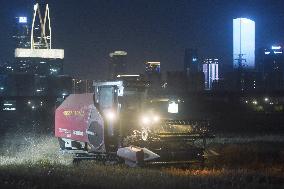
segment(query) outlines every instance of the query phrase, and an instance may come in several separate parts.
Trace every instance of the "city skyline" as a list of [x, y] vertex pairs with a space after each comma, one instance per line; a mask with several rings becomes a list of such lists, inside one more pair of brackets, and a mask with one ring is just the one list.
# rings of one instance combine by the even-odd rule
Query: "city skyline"
[[[145, 2], [131, 2], [126, 0], [119, 3], [112, 1], [107, 2], [91, 1], [79, 4], [75, 1], [64, 1], [57, 2], [50, 0], [51, 14], [53, 25], [55, 46], [66, 49], [66, 58], [65, 63], [67, 74], [84, 76], [96, 78], [106, 76], [101, 70], [107, 70], [108, 54], [113, 51], [120, 49], [128, 52], [128, 59], [130, 70], [136, 73], [142, 72], [145, 60], [154, 59], [163, 62], [163, 70], [183, 70], [184, 48], [197, 48], [201, 57], [213, 56], [220, 58], [220, 67], [230, 67], [232, 54], [232, 19], [236, 17], [248, 17], [256, 21], [256, 48], [272, 45], [279, 42], [283, 42], [284, 15], [280, 10], [281, 1], [274, 1], [274, 5], [268, 1], [232, 2], [228, 3], [224, 1], [215, 2], [209, 1], [196, 2], [190, 1], [182, 1], [178, 2], [170, 1], [161, 3], [161, 1]], [[0, 38], [0, 61], [10, 59], [13, 52], [11, 45], [11, 38], [6, 31], [11, 30], [13, 17], [26, 15], [24, 10], [33, 5], [33, 1], [26, 0], [21, 2], [13, 1], [2, 3], [0, 24], [4, 26], [0, 30], [3, 35]], [[76, 14], [75, 10], [85, 10], [84, 14]], [[272, 27], [265, 27], [268, 23]], [[210, 16], [211, 12], [215, 15]]]

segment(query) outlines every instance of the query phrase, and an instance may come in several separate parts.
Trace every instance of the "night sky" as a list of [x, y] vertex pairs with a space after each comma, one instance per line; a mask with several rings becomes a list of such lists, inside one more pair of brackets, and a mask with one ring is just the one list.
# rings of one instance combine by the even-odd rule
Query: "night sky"
[[[139, 73], [143, 72], [145, 61], [161, 61], [162, 71], [183, 69], [184, 48], [197, 48], [201, 57], [215, 57], [220, 59], [220, 67], [224, 70], [232, 64], [232, 18], [237, 17], [247, 17], [256, 21], [256, 48], [270, 46], [274, 43], [284, 44], [284, 0], [248, 0], [244, 1], [236, 0], [117, 0], [49, 0], [52, 21], [54, 48], [65, 48], [65, 70], [67, 74], [94, 79], [105, 77], [110, 52], [116, 50], [124, 50], [128, 52], [128, 60], [130, 72]], [[0, 62], [11, 60], [13, 55], [12, 37], [13, 17], [32, 13], [32, 0], [0, 0]]]

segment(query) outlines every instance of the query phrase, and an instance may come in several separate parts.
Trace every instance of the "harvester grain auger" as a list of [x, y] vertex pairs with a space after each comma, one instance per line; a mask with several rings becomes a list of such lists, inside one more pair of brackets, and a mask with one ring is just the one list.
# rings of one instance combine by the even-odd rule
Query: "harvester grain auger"
[[[206, 139], [212, 137], [207, 130], [209, 122], [205, 121], [182, 120], [169, 118], [167, 115], [178, 114], [178, 102], [171, 99], [153, 99], [149, 100], [146, 95], [145, 85], [141, 82], [110, 81], [108, 82], [94, 82], [94, 93], [78, 94], [71, 94], [65, 100], [56, 110], [55, 123], [55, 136], [58, 137], [61, 150], [74, 154], [74, 160], [91, 159], [105, 161], [113, 161], [122, 160], [128, 165], [132, 166], [152, 164], [203, 162], [205, 149]], [[167, 102], [167, 114], [164, 114], [161, 108], [150, 106], [148, 102]], [[200, 140], [202, 145], [198, 144]]]

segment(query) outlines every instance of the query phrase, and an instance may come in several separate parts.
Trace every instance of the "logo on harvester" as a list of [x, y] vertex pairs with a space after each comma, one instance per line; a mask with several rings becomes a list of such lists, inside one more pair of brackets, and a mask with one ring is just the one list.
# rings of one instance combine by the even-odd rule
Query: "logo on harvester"
[[59, 133], [70, 134], [72, 132], [70, 130], [63, 128], [59, 128]]
[[94, 136], [95, 134], [96, 133], [86, 130], [86, 134]]
[[70, 110], [68, 111], [64, 111], [63, 114], [65, 116], [84, 116], [84, 111], [80, 110]]
[[82, 136], [85, 134], [81, 131], [77, 131], [73, 130], [73, 135]]

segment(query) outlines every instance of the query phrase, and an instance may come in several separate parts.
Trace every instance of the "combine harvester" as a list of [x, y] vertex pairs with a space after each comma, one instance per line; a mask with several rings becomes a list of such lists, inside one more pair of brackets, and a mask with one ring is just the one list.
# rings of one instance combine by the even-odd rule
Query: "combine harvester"
[[142, 166], [150, 164], [189, 163], [198, 162], [203, 163], [205, 159], [204, 155], [206, 144], [206, 139], [212, 137], [207, 130], [208, 122], [204, 121], [181, 120], [170, 118], [173, 115], [178, 115], [178, 107], [180, 100], [173, 100], [157, 98], [148, 100], [146, 87], [145, 83], [140, 81], [110, 81], [108, 82], [93, 82], [94, 93], [78, 94], [72, 94], [66, 98], [64, 102], [57, 108], [55, 119], [55, 136], [58, 137], [61, 150], [74, 154], [74, 161], [88, 159], [106, 161], [124, 162], [130, 166]]

